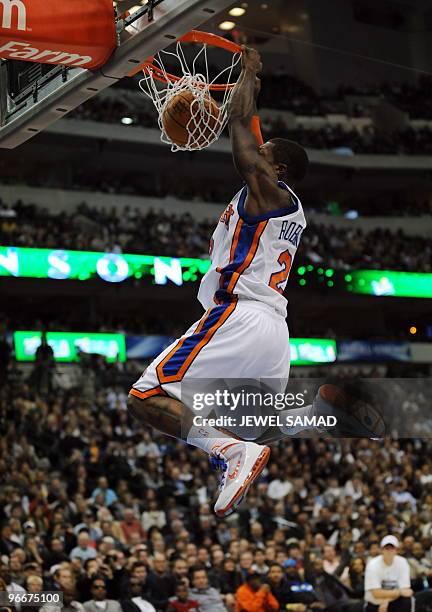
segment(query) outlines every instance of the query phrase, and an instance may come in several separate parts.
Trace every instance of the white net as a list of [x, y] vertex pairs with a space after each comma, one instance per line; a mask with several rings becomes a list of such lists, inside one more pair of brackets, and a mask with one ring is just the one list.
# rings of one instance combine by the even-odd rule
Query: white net
[[[151, 98], [158, 113], [158, 122], [161, 133], [161, 141], [171, 145], [172, 152], [204, 149], [218, 139], [228, 120], [228, 105], [238, 74], [241, 53], [229, 53], [232, 62], [225, 69], [213, 68], [209, 66], [207, 54], [207, 44], [203, 43], [193, 58], [187, 57], [181, 42], [177, 42], [174, 50], [162, 50], [153, 59], [152, 66], [148, 66], [139, 84], [142, 91]], [[164, 114], [173, 99], [180, 94], [190, 105], [190, 118], [184, 127], [184, 139], [174, 142], [167, 133], [164, 124]], [[174, 80], [171, 73], [171, 65], [174, 61], [176, 66], [175, 70], [177, 75]], [[188, 44], [188, 56], [195, 49], [196, 45]]]

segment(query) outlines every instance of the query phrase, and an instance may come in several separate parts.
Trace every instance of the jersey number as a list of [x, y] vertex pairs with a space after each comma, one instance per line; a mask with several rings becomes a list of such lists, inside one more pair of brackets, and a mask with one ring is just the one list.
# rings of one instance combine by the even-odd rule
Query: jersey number
[[269, 286], [277, 291], [282, 294], [284, 289], [283, 285], [284, 285], [287, 280], [291, 267], [292, 262], [292, 258], [288, 250], [286, 250], [279, 255], [278, 262], [283, 267], [280, 271], [273, 273], [270, 278]]

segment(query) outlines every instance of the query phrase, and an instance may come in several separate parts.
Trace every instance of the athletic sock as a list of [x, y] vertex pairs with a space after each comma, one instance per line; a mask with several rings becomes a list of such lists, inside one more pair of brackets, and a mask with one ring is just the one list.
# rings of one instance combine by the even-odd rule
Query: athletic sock
[[211, 426], [202, 426], [198, 427], [193, 425], [190, 430], [186, 439], [187, 443], [199, 448], [211, 455], [212, 449], [218, 446], [224, 445], [231, 442], [238, 442], [238, 440], [222, 433], [222, 432]]
[[296, 417], [301, 417], [303, 421], [306, 417], [311, 418], [315, 413], [315, 407], [311, 404], [302, 408], [285, 410], [280, 412], [280, 420], [282, 424], [279, 427], [282, 433], [288, 437], [293, 437], [307, 431], [311, 434], [319, 435], [322, 431], [322, 427], [315, 427], [305, 424], [300, 424], [292, 426], [285, 424], [286, 417], [289, 416], [295, 421]]

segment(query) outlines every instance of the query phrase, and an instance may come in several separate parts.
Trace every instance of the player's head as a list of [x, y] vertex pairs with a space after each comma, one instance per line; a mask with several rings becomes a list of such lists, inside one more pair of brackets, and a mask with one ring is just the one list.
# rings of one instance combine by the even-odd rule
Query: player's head
[[292, 184], [300, 182], [306, 174], [309, 162], [305, 149], [293, 141], [281, 138], [274, 138], [260, 146], [260, 152], [274, 168], [279, 180], [282, 180]]

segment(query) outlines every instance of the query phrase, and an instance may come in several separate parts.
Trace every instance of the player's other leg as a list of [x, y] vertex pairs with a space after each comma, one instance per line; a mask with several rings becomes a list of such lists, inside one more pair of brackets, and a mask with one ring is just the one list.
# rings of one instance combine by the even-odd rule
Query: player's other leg
[[379, 389], [360, 380], [344, 381], [337, 381], [337, 384], [327, 383], [320, 386], [312, 404], [301, 408], [281, 411], [280, 416], [283, 423], [286, 416], [308, 418], [333, 416], [336, 420], [336, 426], [329, 428], [318, 426], [298, 425], [294, 427], [287, 425], [270, 428], [255, 441], [260, 444], [271, 444], [288, 437], [316, 437], [327, 436], [343, 438], [347, 437], [376, 439], [386, 437], [386, 424], [380, 408]]
[[245, 497], [250, 487], [264, 469], [270, 455], [270, 448], [252, 442], [242, 441], [225, 434], [214, 428], [207, 426], [198, 428], [193, 425], [193, 412], [180, 401], [167, 396], [155, 395], [142, 399], [131, 393], [128, 398], [128, 411], [143, 424], [150, 426], [164, 433], [200, 448], [209, 454], [213, 461], [213, 466], [221, 469], [222, 473], [220, 488], [220, 494], [215, 505], [215, 513], [221, 517], [227, 516], [233, 512]]

